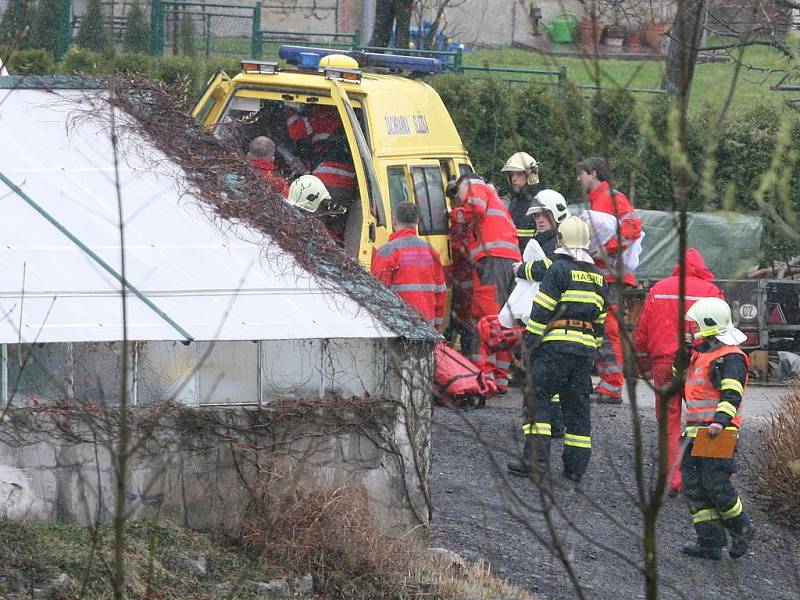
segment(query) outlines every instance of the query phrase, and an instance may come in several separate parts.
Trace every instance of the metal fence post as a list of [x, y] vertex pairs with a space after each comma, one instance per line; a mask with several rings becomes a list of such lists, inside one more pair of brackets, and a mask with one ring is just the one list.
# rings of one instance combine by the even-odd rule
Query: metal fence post
[[361, 44], [361, 30], [358, 28], [356, 28], [353, 33], [352, 39], [351, 50], [357, 50]]
[[57, 44], [56, 53], [56, 59], [60, 60], [67, 51], [71, 41], [71, 0], [61, 0], [59, 3]]
[[462, 65], [463, 63], [463, 50], [460, 46], [456, 48], [456, 53], [454, 58], [453, 67], [454, 72], [459, 73], [463, 73]]
[[164, 48], [164, 11], [163, 0], [152, 0], [151, 5], [151, 21], [150, 44], [150, 55], [162, 56]]
[[562, 96], [564, 92], [567, 79], [567, 66], [560, 66], [558, 74], [557, 85], [557, 92], [559, 96]]
[[253, 6], [253, 16], [251, 42], [251, 58], [257, 59], [261, 58], [263, 47], [263, 43], [260, 32], [261, 28], [261, 13], [262, 7], [260, 1]]

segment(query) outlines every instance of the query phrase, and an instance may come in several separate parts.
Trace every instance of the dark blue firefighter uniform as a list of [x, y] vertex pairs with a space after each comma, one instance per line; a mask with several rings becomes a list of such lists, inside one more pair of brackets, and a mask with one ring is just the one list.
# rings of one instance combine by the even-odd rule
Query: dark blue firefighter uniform
[[560, 396], [565, 425], [563, 461], [565, 476], [578, 482], [586, 470], [591, 453], [591, 424], [589, 395], [592, 389], [591, 369], [603, 336], [603, 325], [607, 314], [606, 310], [607, 286], [602, 275], [591, 263], [578, 261], [565, 254], [554, 254], [553, 264], [547, 270], [533, 305], [525, 336], [526, 347], [532, 352], [531, 371], [536, 401], [528, 420], [526, 435], [526, 458], [530, 457], [532, 452], [540, 470], [548, 470], [551, 438], [551, 399], [556, 393]]

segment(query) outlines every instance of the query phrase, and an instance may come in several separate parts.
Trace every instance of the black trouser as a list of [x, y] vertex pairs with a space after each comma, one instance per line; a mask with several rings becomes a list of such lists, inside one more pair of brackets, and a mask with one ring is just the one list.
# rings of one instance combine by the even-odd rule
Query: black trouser
[[382, 0], [376, 3], [376, 13], [372, 37], [370, 41], [370, 46], [385, 47], [389, 45], [394, 21], [395, 37], [395, 47], [399, 49], [407, 49], [409, 45], [409, 30], [412, 4], [411, 0]]
[[592, 388], [591, 375], [592, 357], [551, 350], [545, 341], [536, 351], [532, 359], [531, 370], [535, 400], [535, 414], [529, 416], [529, 429], [526, 433], [526, 449], [532, 442], [535, 459], [543, 471], [548, 469], [552, 426], [552, 397], [558, 393], [565, 426], [564, 447], [562, 458], [565, 474], [579, 478], [585, 473], [591, 454], [591, 425], [589, 396]]
[[734, 458], [726, 459], [695, 457], [691, 455], [694, 442], [690, 441], [683, 455], [681, 467], [684, 494], [688, 502], [699, 545], [709, 547], [721, 547], [726, 545], [725, 528], [735, 535], [743, 533], [748, 527], [749, 519], [743, 508], [741, 500], [730, 478], [736, 471]]

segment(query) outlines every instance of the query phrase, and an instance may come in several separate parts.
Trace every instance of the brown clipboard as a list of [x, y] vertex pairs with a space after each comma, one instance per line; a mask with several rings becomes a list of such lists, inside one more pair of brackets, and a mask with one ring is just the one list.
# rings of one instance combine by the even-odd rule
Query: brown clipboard
[[725, 429], [713, 438], [709, 435], [709, 427], [699, 427], [697, 431], [697, 435], [694, 442], [691, 455], [697, 457], [729, 459], [733, 457], [739, 433], [738, 429]]

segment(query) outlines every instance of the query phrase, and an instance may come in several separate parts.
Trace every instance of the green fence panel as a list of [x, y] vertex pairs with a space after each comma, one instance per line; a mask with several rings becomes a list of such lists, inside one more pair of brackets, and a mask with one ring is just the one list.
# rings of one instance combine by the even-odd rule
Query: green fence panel
[[72, 11], [71, 0], [61, 0], [59, 3], [58, 26], [58, 41], [56, 55], [57, 60], [61, 59], [68, 49], [71, 41], [71, 15]]
[[259, 34], [261, 22], [261, 3], [245, 4], [231, 4], [213, 3], [190, 0], [153, 0], [151, 7], [151, 55], [189, 55], [202, 54], [206, 59], [215, 56], [234, 56], [238, 58], [259, 57], [262, 52], [262, 45]]

